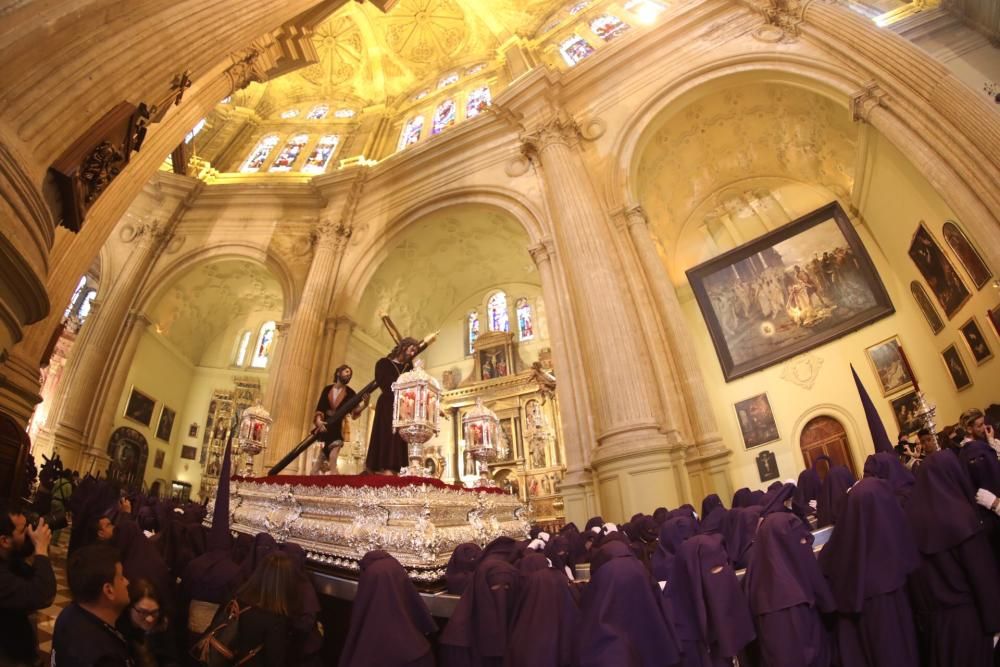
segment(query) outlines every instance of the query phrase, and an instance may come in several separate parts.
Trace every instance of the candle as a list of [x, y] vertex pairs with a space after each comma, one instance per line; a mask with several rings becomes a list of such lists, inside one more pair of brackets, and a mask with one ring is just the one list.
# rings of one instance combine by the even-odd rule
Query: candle
[[899, 355], [906, 371], [912, 380], [915, 391], [919, 393], [920, 391], [917, 379], [915, 374], [902, 347], [901, 343], [898, 347]]

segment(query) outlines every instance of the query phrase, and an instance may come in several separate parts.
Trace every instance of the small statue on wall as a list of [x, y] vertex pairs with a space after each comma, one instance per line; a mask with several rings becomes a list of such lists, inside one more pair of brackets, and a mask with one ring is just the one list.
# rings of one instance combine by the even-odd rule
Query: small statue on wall
[[556, 380], [552, 373], [544, 369], [540, 361], [537, 361], [532, 364], [532, 380], [538, 384], [540, 393], [542, 397], [542, 404], [544, 405], [547, 399], [555, 396]]
[[544, 439], [535, 437], [531, 441], [530, 448], [532, 467], [537, 468], [544, 468], [546, 464], [545, 443]]

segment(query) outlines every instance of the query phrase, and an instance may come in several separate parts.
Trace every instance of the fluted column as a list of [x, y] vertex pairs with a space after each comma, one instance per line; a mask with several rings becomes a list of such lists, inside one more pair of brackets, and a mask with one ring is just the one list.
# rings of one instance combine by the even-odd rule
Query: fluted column
[[170, 237], [170, 231], [166, 225], [153, 221], [140, 225], [133, 239], [135, 248], [123, 265], [114, 282], [102, 297], [96, 312], [92, 313], [73, 349], [63, 384], [64, 395], [55, 430], [55, 444], [64, 460], [71, 466], [77, 461], [77, 455], [90, 441], [95, 423], [95, 396], [107, 396], [109, 360], [113, 359], [116, 343], [120, 339], [129, 309], [156, 259]]
[[346, 237], [345, 228], [331, 221], [325, 221], [318, 227], [315, 237], [315, 250], [301, 298], [291, 321], [281, 357], [281, 370], [271, 390], [273, 425], [267, 459], [274, 463], [291, 450], [307, 434], [313, 399], [311, 385], [313, 365], [322, 336], [325, 317], [328, 310], [335, 283], [338, 259]]
[[713, 451], [723, 447], [714, 418], [702, 375], [690, 338], [691, 333], [686, 324], [674, 286], [670, 282], [662, 262], [656, 252], [645, 212], [639, 205], [626, 209], [626, 221], [629, 235], [648, 283], [669, 347], [668, 353], [672, 355], [680, 376], [675, 378], [681, 389], [685, 406], [693, 437], [700, 450]]

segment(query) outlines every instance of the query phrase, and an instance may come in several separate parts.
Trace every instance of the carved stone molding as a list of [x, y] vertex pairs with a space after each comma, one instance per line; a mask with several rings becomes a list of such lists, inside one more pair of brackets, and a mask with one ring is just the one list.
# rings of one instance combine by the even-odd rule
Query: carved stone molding
[[233, 63], [225, 72], [230, 82], [230, 94], [234, 93], [247, 87], [251, 82], [262, 82], [266, 79], [261, 61], [262, 50], [254, 46], [230, 55]]
[[313, 238], [314, 242], [317, 247], [341, 247], [349, 241], [353, 233], [353, 228], [349, 225], [341, 221], [336, 221], [328, 219], [324, 219], [319, 222], [314, 231]]
[[586, 141], [595, 141], [605, 134], [607, 127], [606, 123], [602, 119], [594, 117], [586, 120], [580, 124], [579, 133]]
[[782, 369], [781, 378], [807, 390], [811, 390], [817, 379], [821, 368], [823, 364], [823, 358], [813, 354], [804, 354], [789, 360]]
[[506, 163], [504, 167], [504, 170], [507, 176], [514, 178], [524, 175], [530, 169], [531, 163], [529, 159], [524, 155], [520, 155], [513, 158]]
[[[796, 38], [799, 34], [799, 25], [803, 22], [806, 9], [814, 0], [751, 0], [750, 5], [761, 13], [766, 23], [780, 29], [789, 40]], [[764, 37], [773, 40], [773, 33], [763, 33], [760, 38], [755, 34], [758, 39]]]
[[152, 248], [156, 250], [166, 246], [170, 241], [172, 237], [172, 231], [168, 225], [155, 220], [149, 222], [145, 222], [137, 229], [133, 240], [141, 246]]
[[554, 145], [577, 146], [582, 135], [579, 127], [575, 120], [566, 114], [558, 114], [552, 119], [533, 130], [521, 134], [521, 139], [524, 149], [526, 155], [539, 154], [549, 147]]
[[851, 95], [851, 109], [853, 120], [867, 122], [873, 108], [884, 106], [888, 96], [876, 81], [872, 80], [864, 84], [861, 90]]
[[628, 226], [639, 225], [644, 226], [648, 225], [648, 216], [642, 205], [635, 205], [624, 210], [625, 219]]
[[527, 249], [537, 267], [548, 260], [550, 262], [555, 253], [554, 243], [550, 240], [545, 240]]

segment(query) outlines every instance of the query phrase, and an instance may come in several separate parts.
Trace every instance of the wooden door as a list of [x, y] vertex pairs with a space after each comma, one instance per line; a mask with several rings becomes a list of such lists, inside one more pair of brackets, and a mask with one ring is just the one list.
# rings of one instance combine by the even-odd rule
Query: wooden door
[[[836, 419], [826, 415], [813, 418], [805, 425], [800, 438], [800, 446], [806, 467], [812, 467], [816, 459], [823, 455], [829, 456], [832, 465], [843, 465], [847, 467], [857, 476], [854, 464], [850, 454], [848, 440], [844, 426]], [[827, 471], [826, 466], [820, 466], [819, 473], [824, 479]]]

